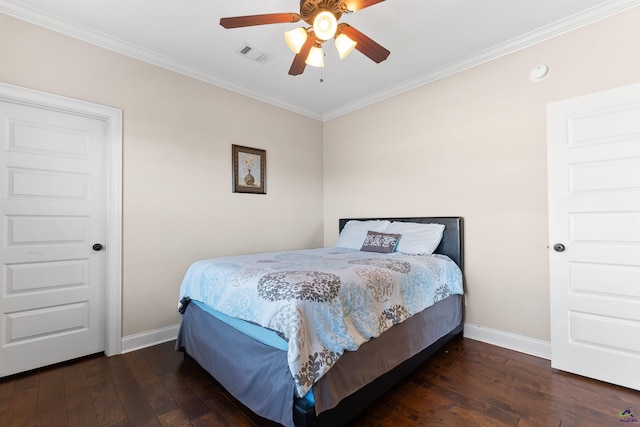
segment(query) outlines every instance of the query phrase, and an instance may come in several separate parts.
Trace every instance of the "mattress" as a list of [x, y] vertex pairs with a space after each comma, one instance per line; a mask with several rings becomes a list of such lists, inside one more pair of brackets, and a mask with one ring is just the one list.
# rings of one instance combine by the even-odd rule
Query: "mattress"
[[291, 374], [295, 380], [297, 396], [303, 397], [319, 379], [328, 372], [345, 351], [354, 351], [364, 343], [449, 295], [462, 293], [462, 274], [458, 266], [448, 257], [441, 255], [410, 256], [398, 253], [382, 254], [337, 248], [320, 249], [225, 257], [195, 262], [188, 270], [181, 285], [180, 296], [202, 302], [211, 308], [227, 315], [277, 332], [288, 341], [288, 358]]

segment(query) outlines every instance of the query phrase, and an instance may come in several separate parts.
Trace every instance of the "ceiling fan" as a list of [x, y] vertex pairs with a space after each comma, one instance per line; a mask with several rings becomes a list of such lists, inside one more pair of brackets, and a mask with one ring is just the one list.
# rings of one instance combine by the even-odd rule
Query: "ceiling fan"
[[288, 74], [295, 76], [303, 73], [307, 64], [319, 67], [324, 66], [322, 44], [333, 37], [341, 59], [347, 56], [354, 48], [378, 64], [386, 59], [391, 52], [347, 23], [338, 23], [343, 13], [352, 13], [374, 5], [386, 0], [300, 0], [300, 13], [277, 13], [221, 18], [220, 25], [227, 29], [268, 24], [306, 22], [310, 27], [301, 27], [285, 32], [285, 40], [290, 49], [296, 54]]

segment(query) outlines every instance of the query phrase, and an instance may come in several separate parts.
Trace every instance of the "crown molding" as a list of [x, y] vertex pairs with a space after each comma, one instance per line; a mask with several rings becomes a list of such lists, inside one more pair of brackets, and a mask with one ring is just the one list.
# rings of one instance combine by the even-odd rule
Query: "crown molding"
[[640, 5], [640, 0], [614, 0], [606, 4], [598, 6], [518, 37], [452, 63], [421, 76], [403, 82], [355, 101], [323, 114], [322, 121], [327, 121], [390, 98], [444, 78], [461, 72], [482, 64], [499, 58], [558, 36]]
[[82, 26], [65, 21], [29, 7], [17, 4], [9, 0], [0, 0], [0, 12], [13, 17], [33, 24], [80, 40], [164, 69], [240, 94], [319, 121], [323, 119], [321, 115], [254, 90], [248, 88], [235, 82], [220, 78], [212, 73], [151, 51], [130, 43]]
[[384, 100], [501, 57], [613, 15], [640, 5], [640, 0], [613, 0], [605, 4], [597, 6], [542, 28], [447, 65], [421, 76], [406, 81], [322, 114], [311, 111], [251, 89], [232, 81], [222, 79], [207, 71], [145, 49], [127, 42], [87, 28], [64, 21], [29, 7], [17, 4], [9, 0], [0, 0], [0, 12], [5, 14], [92, 44], [124, 55], [204, 82], [322, 122], [333, 119]]

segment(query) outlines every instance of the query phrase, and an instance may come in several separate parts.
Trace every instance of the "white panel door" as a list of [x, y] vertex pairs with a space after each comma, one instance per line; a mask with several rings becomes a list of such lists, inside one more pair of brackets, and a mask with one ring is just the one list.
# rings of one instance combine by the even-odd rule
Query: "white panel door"
[[548, 108], [548, 154], [552, 367], [635, 389], [640, 390], [640, 83], [629, 86], [550, 104]]
[[0, 297], [0, 377], [105, 350], [105, 251], [93, 250], [94, 243], [105, 243], [106, 205], [106, 176], [105, 165], [106, 131], [104, 121], [72, 113], [42, 108], [0, 99], [0, 160], [1, 186], [0, 215], [1, 220], [0, 241], [1, 292]]

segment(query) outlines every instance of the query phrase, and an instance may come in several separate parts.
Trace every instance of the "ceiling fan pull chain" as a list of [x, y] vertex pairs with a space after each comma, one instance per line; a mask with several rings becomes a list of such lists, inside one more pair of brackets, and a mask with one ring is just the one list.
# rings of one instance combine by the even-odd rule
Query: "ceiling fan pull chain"
[[[320, 70], [321, 75], [320, 78], [320, 83], [322, 83], [324, 82], [323, 75], [323, 68], [325, 67], [321, 67]], [[324, 57], [326, 57], [325, 53], [324, 52], [324, 47], [325, 46], [321, 45], [323, 60], [324, 63]]]

